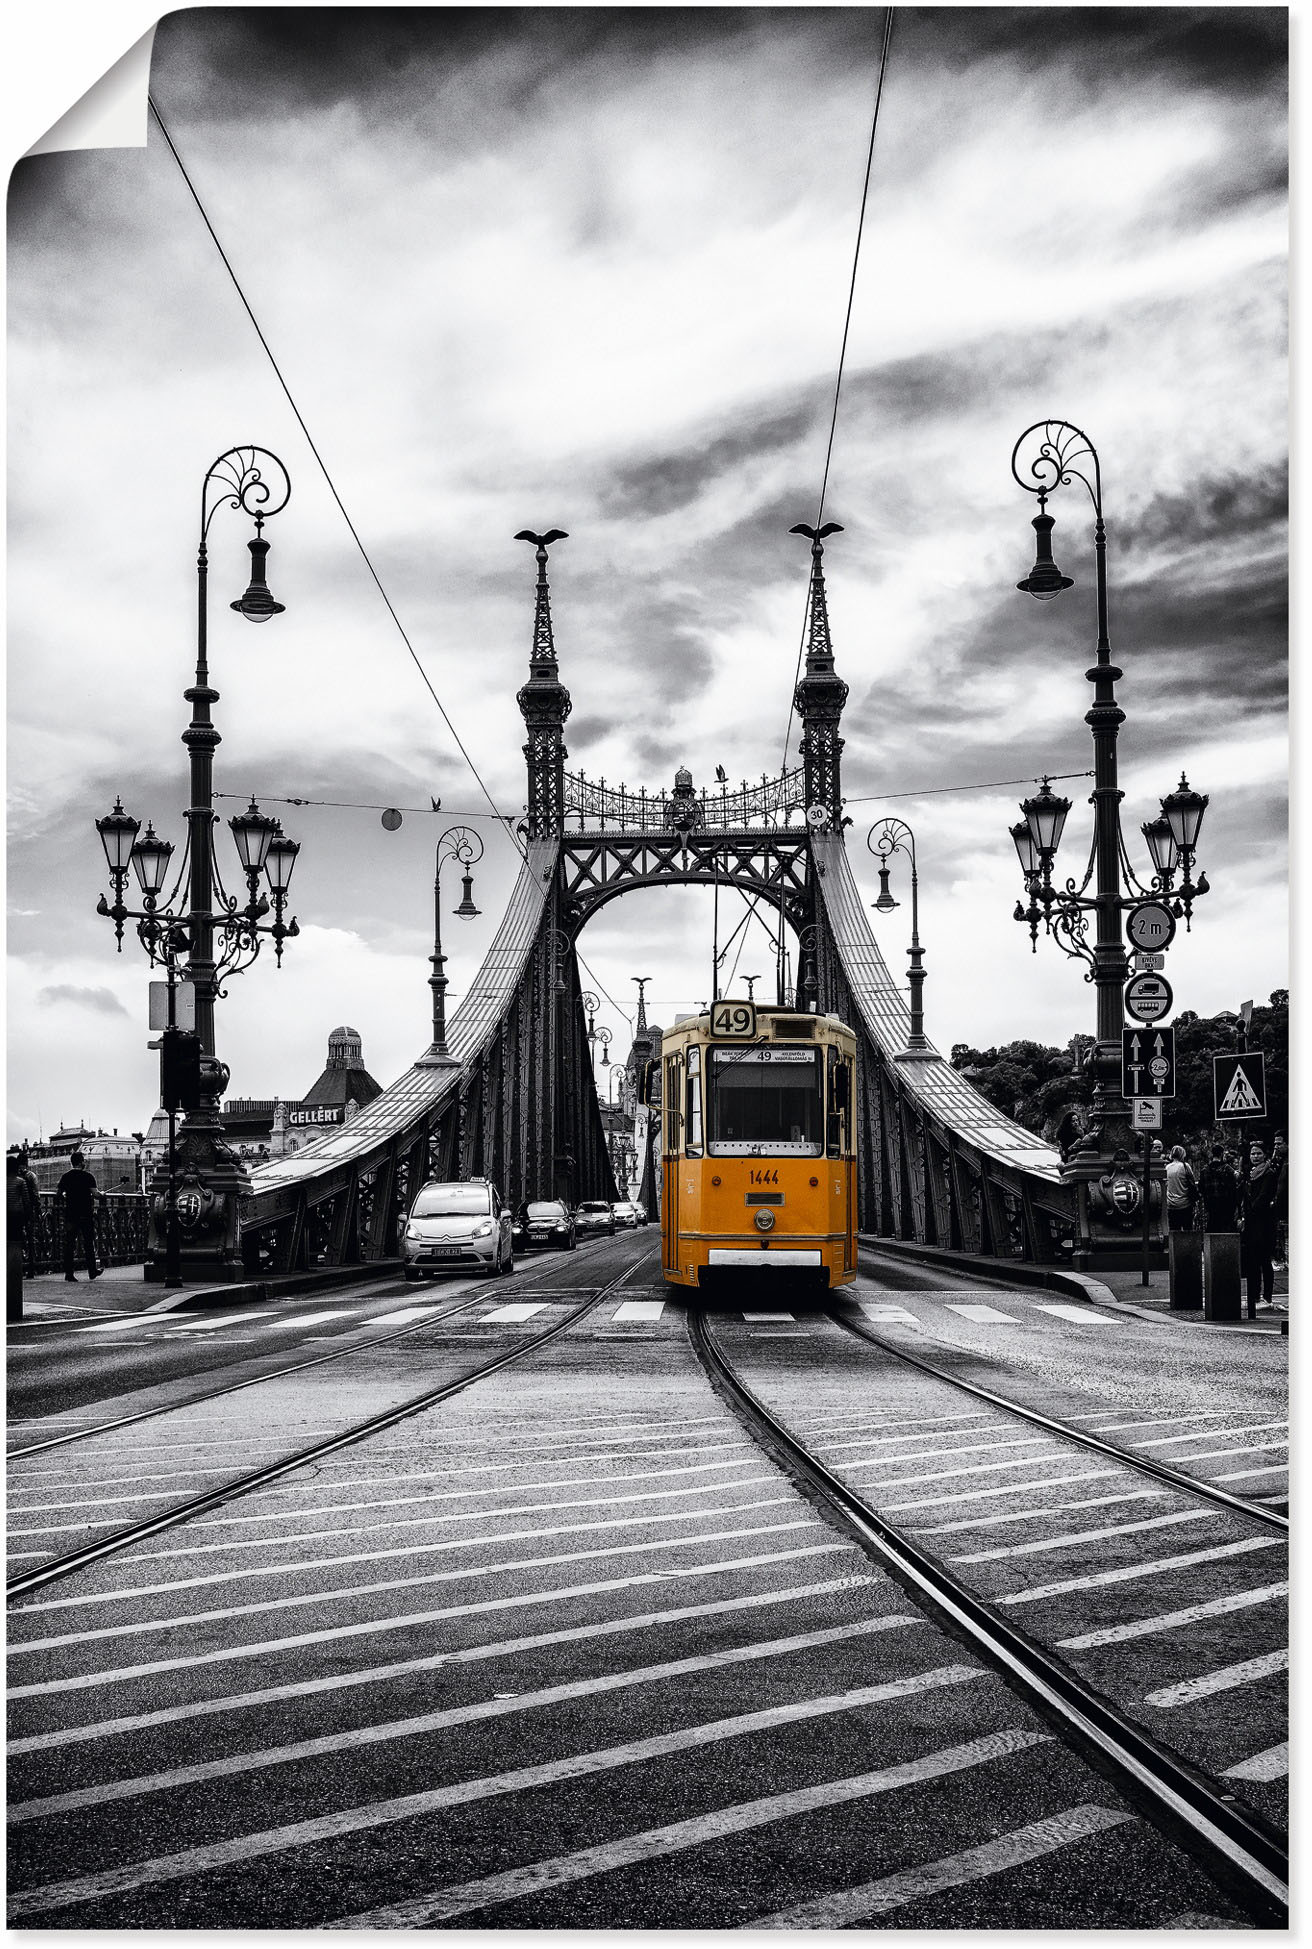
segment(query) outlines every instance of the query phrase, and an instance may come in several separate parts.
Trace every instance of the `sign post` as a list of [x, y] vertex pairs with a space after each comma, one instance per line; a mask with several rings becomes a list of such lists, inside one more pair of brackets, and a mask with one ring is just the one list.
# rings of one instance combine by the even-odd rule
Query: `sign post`
[[[1130, 1102], [1133, 1127], [1143, 1134], [1143, 1182], [1142, 1285], [1150, 1285], [1150, 1241], [1151, 1131], [1162, 1127], [1162, 1100], [1175, 1097], [1175, 1044], [1173, 1027], [1146, 1026], [1122, 1030], [1122, 1095]], [[1155, 1009], [1164, 990], [1165, 1001], [1162, 1012], [1172, 1004], [1170, 987], [1154, 973], [1137, 975], [1126, 990], [1126, 1008], [1148, 1024], [1156, 1021]], [[1144, 995], [1142, 1009], [1131, 1008], [1129, 989], [1137, 984], [1152, 984], [1153, 995]]]

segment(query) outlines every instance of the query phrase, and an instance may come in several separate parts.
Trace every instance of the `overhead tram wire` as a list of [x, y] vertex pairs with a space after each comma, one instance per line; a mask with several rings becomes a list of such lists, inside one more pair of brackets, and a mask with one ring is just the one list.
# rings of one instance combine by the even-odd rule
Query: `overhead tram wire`
[[501, 813], [422, 664], [337, 489], [238, 278], [152, 95], [148, 94], [148, 104], [256, 334], [341, 515], [418, 672], [465, 763], [497, 819], [505, 824], [507, 833], [522, 858], [527, 856], [511, 822]]
[[[817, 532], [823, 525], [825, 504], [847, 351], [878, 123], [895, 10], [891, 5], [886, 8], [874, 106], [841, 345], [835, 384], [830, 424], [815, 523]], [[805, 607], [790, 699], [781, 770], [786, 773], [788, 750], [795, 711], [793, 700], [801, 672], [809, 610], [809, 588]]]

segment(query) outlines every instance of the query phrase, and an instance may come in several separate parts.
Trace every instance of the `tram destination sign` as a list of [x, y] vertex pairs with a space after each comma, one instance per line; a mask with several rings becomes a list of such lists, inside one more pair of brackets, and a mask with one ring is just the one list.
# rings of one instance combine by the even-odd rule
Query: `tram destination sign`
[[1173, 991], [1163, 975], [1153, 972], [1141, 972], [1132, 976], [1126, 985], [1124, 996], [1125, 1011], [1136, 1021], [1151, 1024], [1159, 1022], [1172, 1011], [1173, 1003]]
[[1245, 1119], [1265, 1119], [1267, 1112], [1263, 1052], [1247, 1051], [1237, 1055], [1213, 1057], [1215, 1120], [1219, 1122], [1241, 1121]]
[[1176, 932], [1176, 920], [1166, 904], [1154, 901], [1139, 906], [1130, 911], [1126, 921], [1126, 935], [1132, 947], [1145, 952], [1164, 950], [1170, 946]]
[[1123, 1029], [1122, 1044], [1122, 1093], [1127, 1099], [1146, 1098], [1174, 1098], [1176, 1093], [1176, 1071], [1174, 1029], [1169, 1027]]

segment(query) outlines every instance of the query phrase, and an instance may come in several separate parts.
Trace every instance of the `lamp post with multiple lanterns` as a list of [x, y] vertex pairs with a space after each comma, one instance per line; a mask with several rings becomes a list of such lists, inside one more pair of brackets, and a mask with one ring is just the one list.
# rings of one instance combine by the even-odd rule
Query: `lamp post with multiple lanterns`
[[1086, 433], [1068, 422], [1049, 420], [1027, 427], [1012, 452], [1012, 473], [1019, 486], [1038, 498], [1039, 510], [1031, 522], [1037, 537], [1035, 566], [1016, 587], [1039, 600], [1050, 600], [1074, 584], [1054, 563], [1047, 500], [1058, 487], [1081, 481], [1089, 495], [1095, 518], [1095, 571], [1098, 637], [1095, 663], [1085, 673], [1094, 687], [1094, 702], [1086, 715], [1094, 745], [1094, 826], [1090, 855], [1083, 877], [1055, 884], [1052, 871], [1071, 801], [1053, 792], [1048, 778], [1021, 804], [1022, 820], [1011, 828], [1028, 902], [1016, 904], [1015, 919], [1029, 925], [1033, 949], [1041, 925], [1068, 956], [1085, 960], [1096, 991], [1096, 1047], [1089, 1129], [1064, 1168], [1067, 1177], [1090, 1177], [1128, 1136], [1126, 1105], [1120, 1091], [1121, 1036], [1128, 967], [1123, 928], [1126, 913], [1158, 903], [1189, 925], [1194, 900], [1209, 891], [1205, 874], [1192, 878], [1197, 840], [1208, 798], [1192, 791], [1183, 775], [1177, 789], [1161, 801], [1161, 815], [1141, 827], [1153, 866], [1149, 880], [1140, 880], [1130, 861], [1121, 827], [1116, 740], [1125, 715], [1116, 700], [1115, 682], [1123, 673], [1112, 663], [1108, 624], [1106, 541], [1098, 454]]
[[462, 826], [454, 826], [443, 833], [436, 844], [434, 875], [434, 949], [429, 961], [434, 971], [428, 982], [432, 993], [432, 1040], [429, 1048], [419, 1060], [419, 1066], [436, 1067], [454, 1064], [456, 1060], [448, 1051], [446, 1037], [445, 1004], [448, 982], [445, 973], [446, 957], [442, 949], [440, 875], [444, 862], [454, 861], [462, 867], [462, 899], [453, 912], [460, 919], [476, 917], [480, 911], [474, 904], [472, 867], [484, 854], [483, 842], [477, 833]]
[[[287, 504], [291, 486], [283, 464], [269, 451], [250, 444], [225, 451], [208, 469], [202, 485], [198, 555], [197, 657], [194, 685], [183, 693], [193, 712], [182, 740], [189, 753], [190, 781], [187, 840], [175, 885], [164, 895], [175, 847], [124, 810], [120, 796], [111, 812], [96, 823], [111, 877], [113, 903], [101, 896], [96, 911], [113, 920], [120, 953], [126, 920], [133, 920], [150, 961], [167, 973], [168, 999], [163, 1094], [171, 1094], [168, 1059], [177, 1052], [179, 972], [190, 989], [197, 1057], [184, 1098], [186, 1119], [179, 1135], [171, 1117], [167, 1184], [153, 1200], [145, 1277], [179, 1282], [183, 1265], [221, 1280], [242, 1275], [237, 1199], [251, 1188], [244, 1167], [222, 1137], [218, 1107], [230, 1074], [215, 1052], [214, 1007], [228, 977], [251, 966], [268, 936], [280, 966], [283, 942], [298, 934], [297, 920], [283, 921], [299, 843], [283, 833], [279, 820], [262, 815], [256, 802], [229, 822], [248, 889], [245, 903], [225, 889], [214, 847], [213, 753], [221, 738], [210, 715], [219, 694], [210, 684], [208, 662], [208, 535], [214, 516], [223, 505], [240, 510], [254, 519], [249, 586], [229, 607], [257, 624], [284, 610], [267, 588], [264, 524]], [[124, 897], [130, 871], [137, 880], [143, 906], [129, 909]]]

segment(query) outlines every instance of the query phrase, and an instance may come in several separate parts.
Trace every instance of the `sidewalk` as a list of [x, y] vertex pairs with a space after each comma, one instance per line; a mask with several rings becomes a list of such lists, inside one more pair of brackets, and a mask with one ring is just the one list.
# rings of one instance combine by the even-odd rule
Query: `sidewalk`
[[105, 1268], [93, 1282], [81, 1268], [70, 1285], [62, 1273], [43, 1274], [23, 1281], [23, 1321], [54, 1323], [74, 1317], [97, 1317], [250, 1304], [370, 1278], [386, 1278], [399, 1272], [399, 1260], [390, 1259], [361, 1264], [268, 1276], [263, 1279], [219, 1285], [198, 1283], [177, 1288], [145, 1281], [142, 1264]]
[[[1169, 1273], [1163, 1268], [1150, 1271], [1149, 1285], [1144, 1287], [1141, 1271], [1120, 1271], [1102, 1272], [1097, 1276], [1121, 1304], [1186, 1322], [1205, 1323], [1202, 1309], [1171, 1309], [1169, 1302]], [[1289, 1311], [1288, 1270], [1276, 1271], [1273, 1308], [1259, 1308], [1256, 1320], [1249, 1320], [1246, 1315], [1247, 1302], [1245, 1289], [1245, 1318], [1238, 1322], [1205, 1322], [1212, 1331], [1233, 1331], [1240, 1327], [1251, 1333], [1259, 1330], [1278, 1337], [1287, 1330]]]

